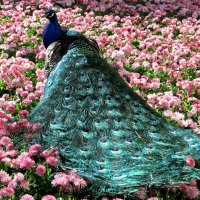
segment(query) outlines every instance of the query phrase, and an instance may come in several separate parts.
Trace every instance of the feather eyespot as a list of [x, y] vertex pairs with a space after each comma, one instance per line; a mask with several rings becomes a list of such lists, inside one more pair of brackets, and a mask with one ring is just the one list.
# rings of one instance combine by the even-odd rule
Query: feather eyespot
[[188, 136], [185, 136], [184, 139], [185, 141], [189, 142], [193, 140], [193, 138]]
[[147, 150], [152, 150], [154, 148], [152, 146], [148, 146], [144, 148]]
[[133, 142], [133, 139], [131, 138], [126, 138], [126, 140], [125, 138], [126, 142], [131, 143]]
[[139, 159], [142, 158], [138, 155], [133, 154], [131, 157], [133, 159]]
[[100, 84], [98, 87], [98, 89], [102, 89], [103, 88]]
[[108, 141], [104, 138], [103, 138], [101, 139], [100, 140], [101, 143], [106, 143]]
[[111, 101], [113, 99], [109, 96], [107, 97], [106, 98], [107, 101]]
[[123, 120], [121, 118], [120, 118], [113, 119], [117, 122], [121, 122]]
[[88, 152], [90, 150], [86, 149], [88, 148], [82, 147], [79, 149], [84, 152]]
[[115, 152], [119, 151], [119, 148], [117, 147], [113, 147], [111, 150]]

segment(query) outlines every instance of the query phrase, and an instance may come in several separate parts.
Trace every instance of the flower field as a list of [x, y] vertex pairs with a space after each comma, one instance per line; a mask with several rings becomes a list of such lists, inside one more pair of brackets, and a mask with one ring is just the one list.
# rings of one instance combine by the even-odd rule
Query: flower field
[[[56, 148], [45, 150], [38, 144], [32, 145], [29, 149], [19, 148], [12, 143], [12, 137], [22, 130], [30, 131], [39, 129], [39, 124], [30, 125], [25, 118], [37, 104], [43, 96], [43, 91], [46, 79], [43, 67], [44, 63], [45, 53], [41, 34], [47, 19], [41, 17], [46, 9], [55, 9], [60, 23], [63, 28], [77, 30], [97, 40], [101, 49], [101, 53], [128, 83], [133, 90], [143, 97], [158, 113], [179, 126], [192, 128], [200, 136], [200, 0], [194, 0], [65, 0], [61, 1], [47, 0], [25, 0], [21, 1], [1, 0], [0, 5], [0, 199], [25, 200], [31, 200], [35, 199], [50, 200], [80, 199], [79, 191], [87, 186], [87, 181], [80, 177], [73, 171], [67, 174], [57, 167], [59, 160], [59, 153]], [[190, 185], [179, 185], [178, 189], [169, 189], [165, 198], [170, 200], [179, 198], [186, 199], [200, 199], [200, 192], [197, 188], [196, 180], [192, 180]], [[151, 196], [145, 195], [147, 191], [143, 190], [136, 195], [138, 199], [157, 200], [163, 196], [158, 191]], [[5, 123], [15, 118], [19, 118], [19, 122]], [[26, 134], [24, 138], [29, 139], [32, 134]], [[189, 166], [193, 162], [192, 158], [187, 161]]]

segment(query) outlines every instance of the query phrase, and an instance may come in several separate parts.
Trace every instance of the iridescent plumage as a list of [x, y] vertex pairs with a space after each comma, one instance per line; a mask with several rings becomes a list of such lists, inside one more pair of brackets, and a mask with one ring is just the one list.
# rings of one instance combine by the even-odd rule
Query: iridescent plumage
[[[179, 128], [166, 122], [166, 120], [157, 115], [124, 81], [118, 74], [104, 59], [100, 57], [96, 48], [84, 36], [80, 38], [80, 33], [72, 32], [69, 31], [65, 38], [51, 44], [47, 50], [47, 57], [46, 61], [49, 65], [55, 56], [59, 59], [54, 63], [46, 83], [44, 96], [41, 101], [31, 113], [28, 118], [31, 123], [40, 122], [43, 126], [41, 133], [41, 138], [36, 136], [34, 141], [42, 143], [47, 148], [54, 146], [58, 147], [62, 157], [60, 165], [64, 167], [76, 169], [79, 174], [89, 179], [92, 185], [89, 194], [94, 196], [111, 195], [121, 194], [125, 196], [131, 195], [141, 187], [146, 186], [169, 186], [188, 182], [190, 178], [200, 178], [200, 170], [196, 168], [192, 168], [185, 165], [185, 158], [190, 155], [196, 159], [200, 159], [200, 144], [199, 140], [193, 131]], [[58, 50], [63, 44], [65, 46], [64, 53]]]

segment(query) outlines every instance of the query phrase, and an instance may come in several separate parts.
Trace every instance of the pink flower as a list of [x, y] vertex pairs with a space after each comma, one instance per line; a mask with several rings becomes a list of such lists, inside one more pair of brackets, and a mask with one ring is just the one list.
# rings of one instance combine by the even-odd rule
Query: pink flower
[[188, 187], [186, 191], [186, 193], [189, 199], [194, 199], [198, 197], [199, 197], [200, 193], [200, 192], [197, 187]]
[[194, 187], [197, 187], [197, 180], [193, 178], [190, 180], [190, 185]]
[[21, 127], [25, 127], [29, 124], [28, 123], [27, 119], [20, 119], [17, 123], [18, 126]]
[[37, 124], [33, 124], [32, 127], [33, 131], [36, 131], [40, 129], [41, 128], [41, 124], [39, 123], [35, 123]]
[[6, 111], [11, 112], [15, 112], [16, 111], [16, 107], [13, 105], [7, 105], [6, 107]]
[[8, 187], [11, 188], [15, 189], [17, 185], [17, 182], [14, 180], [13, 180], [8, 183]]
[[44, 196], [43, 196], [41, 200], [56, 200], [56, 198], [54, 196], [50, 195], [46, 195]]
[[25, 180], [23, 180], [20, 182], [20, 186], [25, 189], [27, 190], [31, 189], [29, 187], [29, 182]]
[[45, 70], [43, 69], [37, 69], [36, 72], [37, 77], [38, 81], [43, 81], [45, 78]]
[[190, 156], [189, 155], [186, 159], [186, 165], [191, 167], [195, 167], [195, 160]]
[[9, 144], [7, 144], [6, 149], [6, 151], [9, 151], [9, 155], [12, 157], [14, 157], [19, 153], [14, 149], [14, 145], [11, 143]]
[[21, 116], [26, 116], [30, 113], [26, 110], [20, 110], [19, 113]]
[[11, 159], [7, 157], [4, 158], [3, 159], [2, 157], [1, 162], [6, 163], [10, 163], [11, 161]]
[[7, 145], [12, 143], [10, 138], [6, 136], [3, 136], [0, 141], [0, 144], [7, 146]]
[[22, 91], [20, 94], [20, 96], [24, 98], [28, 96], [28, 92], [26, 91]]
[[30, 156], [34, 156], [37, 155], [42, 148], [40, 144], [33, 144], [35, 145], [31, 145], [29, 148], [29, 154]]
[[21, 153], [20, 157], [19, 155], [17, 159], [13, 160], [13, 164], [15, 164], [19, 166], [20, 168], [25, 169], [29, 169], [33, 167], [35, 163], [35, 161], [31, 159], [29, 153], [27, 152], [23, 152], [25, 153]]
[[35, 170], [36, 175], [41, 176], [43, 176], [45, 174], [46, 170], [45, 166], [43, 165], [38, 165]]
[[19, 172], [14, 175], [14, 180], [18, 182], [20, 182], [24, 181], [24, 175], [21, 173]]
[[42, 157], [46, 158], [50, 156], [57, 156], [58, 154], [58, 150], [55, 146], [54, 148], [51, 148], [43, 151], [40, 155]]
[[58, 163], [58, 159], [56, 157], [50, 156], [46, 158], [46, 162], [50, 165], [52, 166], [56, 166]]
[[12, 188], [6, 187], [4, 187], [0, 189], [0, 196], [5, 197], [12, 197], [14, 194], [14, 189]]
[[185, 193], [186, 193], [186, 194], [189, 199], [193, 199], [199, 196], [200, 194], [200, 192], [196, 186], [190, 186], [183, 184], [178, 184], [178, 186], [180, 190], [181, 191]]
[[57, 186], [57, 185], [62, 187], [62, 189], [66, 189], [65, 190], [70, 188], [69, 182], [71, 181], [71, 176], [61, 172], [59, 173], [57, 173], [54, 177], [54, 178], [51, 183], [52, 183], [53, 186]]
[[8, 183], [12, 180], [8, 173], [2, 170], [0, 170], [0, 183], [5, 183], [3, 184]]
[[35, 95], [34, 93], [29, 93], [28, 97], [26, 97], [30, 100], [34, 100], [36, 96]]
[[21, 196], [20, 200], [34, 200], [33, 196], [28, 194], [24, 194], [26, 195]]
[[[54, 176], [54, 178], [51, 183], [52, 183], [53, 186], [58, 186], [62, 189], [69, 192], [70, 191], [74, 190], [75, 191], [79, 191], [81, 187], [82, 188], [85, 188], [83, 187], [87, 186], [87, 182], [81, 177], [77, 175], [74, 171], [70, 172], [69, 174], [63, 173], [62, 172], [58, 173]], [[74, 187], [71, 187], [73, 186], [69, 183], [73, 183]]]
[[140, 191], [139, 191], [135, 193], [135, 197], [138, 199], [145, 200], [147, 197], [147, 189], [145, 188], [140, 188]]

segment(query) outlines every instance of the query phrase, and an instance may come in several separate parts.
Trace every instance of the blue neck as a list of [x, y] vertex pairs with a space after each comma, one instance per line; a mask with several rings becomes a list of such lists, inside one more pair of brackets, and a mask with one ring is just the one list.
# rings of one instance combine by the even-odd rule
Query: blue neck
[[58, 20], [56, 16], [54, 19], [50, 20], [49, 21], [45, 26], [45, 27], [42, 34], [43, 38], [43, 42], [46, 49], [51, 43], [52, 43], [56, 41], [61, 39], [64, 35], [66, 35], [62, 29], [61, 28], [59, 22], [58, 24]]

